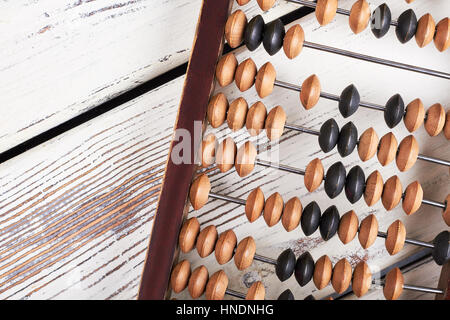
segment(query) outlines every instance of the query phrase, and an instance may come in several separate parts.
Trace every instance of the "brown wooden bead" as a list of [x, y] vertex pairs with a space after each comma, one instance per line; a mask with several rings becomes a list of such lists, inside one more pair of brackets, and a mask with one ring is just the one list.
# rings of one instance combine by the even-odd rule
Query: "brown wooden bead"
[[232, 131], [236, 131], [240, 129], [244, 126], [248, 109], [248, 106], [246, 100], [241, 97], [240, 97], [236, 99], [230, 104], [228, 113], [227, 118], [227, 122], [228, 126]]
[[300, 93], [300, 99], [303, 106], [306, 110], [313, 108], [317, 103], [320, 97], [321, 89], [319, 78], [314, 74], [305, 79], [302, 85]]
[[236, 70], [235, 75], [235, 81], [236, 85], [241, 92], [245, 91], [251, 88], [253, 85], [255, 81], [255, 77], [257, 72], [257, 68], [255, 63], [254, 62], [250, 57], [239, 64]]
[[385, 241], [385, 245], [387, 250], [390, 255], [394, 255], [401, 251], [404, 245], [406, 237], [406, 230], [404, 224], [399, 220], [395, 220], [389, 227], [387, 231], [387, 236]]
[[265, 288], [261, 281], [255, 281], [251, 286], [248, 291], [245, 299], [248, 300], [264, 300], [265, 296]]
[[248, 131], [251, 136], [256, 136], [264, 129], [266, 116], [267, 116], [267, 111], [265, 106], [262, 102], [258, 101], [252, 105], [249, 109], [247, 113], [246, 123], [246, 127]]
[[317, 158], [315, 158], [308, 164], [305, 171], [304, 180], [304, 184], [307, 189], [309, 192], [313, 192], [315, 190], [319, 187], [323, 180], [324, 174], [324, 169], [321, 160]]
[[299, 55], [303, 47], [304, 39], [304, 31], [302, 27], [298, 24], [294, 25], [295, 26], [290, 27], [285, 36], [283, 42], [283, 49], [286, 55], [289, 59], [293, 59]]
[[433, 39], [435, 32], [435, 26], [436, 28], [435, 22], [431, 15], [427, 13], [427, 14], [423, 15], [418, 21], [417, 27], [415, 35], [415, 39], [417, 44], [420, 48], [424, 47], [430, 43]]
[[256, 252], [256, 247], [254, 239], [251, 237], [246, 237], [240, 241], [237, 247], [234, 259], [235, 264], [239, 271], [240, 270], [244, 270], [246, 269], [252, 264], [254, 256]]
[[250, 0], [236, 0], [238, 4], [238, 5], [242, 6], [248, 3]]
[[201, 162], [201, 167], [205, 168], [210, 166], [210, 165], [214, 164], [215, 158], [215, 152], [217, 145], [216, 137], [212, 134], [208, 134], [202, 141], [200, 154]]
[[391, 177], [385, 182], [383, 190], [382, 199], [382, 203], [384, 207], [387, 211], [389, 211], [395, 208], [399, 203], [402, 197], [402, 185], [399, 178], [396, 175]]
[[216, 156], [216, 164], [221, 172], [226, 172], [230, 170], [234, 165], [237, 148], [235, 143], [232, 138], [228, 137], [222, 141], [219, 145], [217, 149]]
[[378, 146], [379, 140], [379, 138], [375, 130], [371, 127], [364, 131], [361, 135], [359, 139], [358, 148], [358, 154], [360, 158], [362, 161], [366, 161], [370, 159], [376, 154]]
[[252, 191], [247, 198], [245, 207], [245, 211], [247, 218], [249, 222], [253, 222], [257, 219], [258, 219], [262, 212], [264, 208], [265, 202], [265, 198], [263, 193], [259, 187], [258, 187]]
[[243, 41], [244, 31], [247, 24], [247, 19], [245, 13], [241, 10], [238, 9], [230, 15], [226, 22], [225, 29], [225, 37], [227, 41], [231, 48], [235, 48], [239, 46]]
[[384, 185], [382, 177], [379, 171], [376, 170], [370, 174], [366, 181], [366, 186], [364, 192], [364, 198], [366, 203], [369, 207], [372, 206], [379, 201], [382, 195], [383, 189], [383, 185]]
[[255, 161], [257, 153], [257, 151], [253, 144], [249, 141], [246, 141], [238, 150], [236, 156], [236, 160], [235, 167], [236, 171], [240, 177], [245, 177], [253, 171], [255, 165]]
[[356, 266], [353, 272], [352, 287], [353, 291], [357, 297], [361, 297], [366, 294], [371, 286], [372, 280], [372, 274], [369, 267], [365, 261], [360, 261]]
[[282, 220], [282, 224], [286, 231], [290, 232], [291, 231], [295, 229], [299, 225], [302, 213], [302, 205], [300, 199], [297, 197], [293, 197], [286, 203], [283, 212], [281, 220]]
[[276, 73], [275, 69], [271, 63], [267, 62], [258, 70], [255, 82], [255, 87], [258, 94], [261, 99], [269, 95], [273, 90], [274, 84], [276, 77]]
[[211, 98], [208, 105], [207, 114], [208, 121], [213, 128], [216, 128], [223, 124], [226, 118], [228, 107], [228, 102], [226, 96], [222, 93], [218, 93]]
[[205, 291], [206, 286], [208, 281], [209, 275], [207, 268], [203, 265], [201, 265], [195, 269], [192, 273], [191, 277], [189, 279], [188, 290], [192, 298], [195, 299], [199, 298]]
[[450, 45], [450, 19], [447, 17], [439, 21], [436, 27], [436, 33], [434, 37], [434, 43], [437, 49], [442, 52], [448, 49]]
[[401, 294], [403, 290], [404, 280], [403, 276], [399, 268], [395, 267], [387, 273], [383, 290], [384, 297], [388, 300], [396, 300]]
[[332, 21], [336, 14], [337, 9], [338, 5], [338, 1], [336, 0], [317, 0], [317, 2], [315, 12], [316, 17], [319, 24], [323, 26], [326, 25]]
[[216, 227], [212, 225], [211, 225], [209, 226], [208, 226], [202, 230], [200, 232], [197, 239], [196, 248], [199, 255], [202, 258], [209, 256], [214, 250], [214, 249], [216, 242], [218, 236]]
[[326, 255], [325, 255], [320, 258], [319, 258], [315, 264], [313, 277], [313, 281], [317, 289], [321, 290], [322, 289], [326, 287], [329, 283], [331, 279], [332, 273], [332, 264], [328, 256]]
[[357, 34], [363, 31], [367, 26], [370, 19], [371, 14], [369, 5], [366, 0], [357, 0], [352, 6], [349, 17], [349, 24], [352, 31]]
[[398, 146], [398, 144], [397, 140], [394, 135], [390, 132], [389, 132], [383, 136], [380, 140], [377, 156], [379, 161], [382, 166], [385, 166], [392, 162], [395, 158]]
[[333, 270], [332, 280], [332, 285], [335, 291], [340, 294], [347, 290], [351, 282], [352, 276], [352, 269], [350, 263], [344, 258], [337, 262]]
[[189, 261], [185, 260], [181, 260], [173, 269], [171, 275], [170, 282], [172, 290], [176, 293], [178, 293], [182, 291], [186, 288], [191, 272], [190, 265]]
[[415, 0], [404, 0], [408, 3], [411, 3]]
[[446, 121], [445, 111], [441, 104], [437, 103], [433, 105], [427, 110], [426, 120], [425, 121], [425, 125], [424, 125], [427, 132], [430, 136], [435, 136], [439, 134], [443, 129]]
[[368, 249], [369, 247], [373, 245], [373, 244], [377, 238], [379, 225], [377, 219], [374, 214], [370, 214], [365, 218], [361, 221], [360, 229], [359, 231], [358, 238], [361, 245], [364, 249]]
[[220, 86], [223, 87], [228, 85], [232, 83], [234, 79], [235, 73], [238, 63], [236, 58], [233, 53], [229, 53], [228, 55], [222, 56], [217, 65], [216, 70], [216, 78]]
[[202, 174], [195, 179], [191, 185], [189, 194], [190, 202], [194, 209], [197, 210], [204, 206], [207, 203], [211, 187], [209, 179], [206, 174]]
[[269, 140], [273, 141], [279, 139], [281, 135], [282, 135], [284, 130], [284, 126], [286, 122], [286, 114], [282, 107], [280, 106], [276, 106], [276, 107], [272, 109], [269, 113], [265, 122], [265, 127], [267, 136]]
[[341, 218], [339, 225], [338, 231], [338, 235], [343, 244], [347, 244], [348, 243], [354, 239], [358, 231], [358, 227], [359, 223], [356, 213], [352, 210], [344, 214]]
[[200, 225], [197, 219], [198, 218], [192, 217], [184, 222], [179, 235], [179, 244], [180, 248], [183, 253], [187, 253], [189, 252], [194, 248], [198, 234], [200, 230]]
[[398, 169], [402, 172], [409, 170], [415, 163], [417, 159], [419, 152], [419, 146], [417, 141], [413, 135], [409, 135], [402, 140], [398, 148], [398, 151], [396, 157], [396, 162]]
[[205, 296], [207, 300], [223, 300], [225, 293], [227, 289], [229, 280], [227, 276], [223, 270], [218, 270], [220, 271], [215, 272], [210, 278], [206, 286], [206, 292]]
[[446, 114], [446, 119], [443, 131], [444, 131], [444, 134], [447, 139], [450, 140], [450, 109]]
[[260, 8], [264, 11], [266, 11], [270, 9], [274, 4], [276, 0], [257, 0], [257, 2]]
[[425, 114], [424, 106], [421, 100], [417, 98], [408, 104], [406, 108], [406, 112], [404, 118], [404, 122], [405, 126], [409, 132], [413, 132], [417, 130], [423, 123], [424, 122]]
[[415, 182], [410, 183], [406, 189], [405, 190], [405, 195], [402, 203], [402, 207], [404, 211], [407, 215], [410, 215], [416, 212], [420, 207], [422, 203], [423, 197], [423, 190], [419, 182], [417, 181], [413, 181]]
[[276, 192], [271, 195], [268, 198], [265, 203], [263, 216], [266, 223], [269, 227], [271, 227], [278, 223], [281, 217], [282, 211], [283, 213], [284, 204], [283, 200], [281, 196], [278, 192]]
[[445, 203], [446, 207], [443, 211], [443, 218], [447, 225], [450, 226], [450, 194], [446, 196]]
[[228, 230], [222, 233], [221, 233], [216, 243], [215, 250], [214, 249], [216, 259], [219, 264], [224, 264], [231, 260], [233, 256], [234, 252], [237, 242], [237, 238], [233, 230]]

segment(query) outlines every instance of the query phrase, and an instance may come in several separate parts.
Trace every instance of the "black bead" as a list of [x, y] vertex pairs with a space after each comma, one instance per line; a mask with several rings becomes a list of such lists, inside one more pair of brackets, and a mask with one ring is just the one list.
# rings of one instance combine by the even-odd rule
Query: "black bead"
[[263, 39], [264, 25], [265, 27], [264, 21], [261, 15], [257, 15], [250, 20], [245, 29], [244, 38], [244, 42], [249, 51], [253, 51], [257, 49], [261, 43]]
[[337, 149], [341, 157], [345, 157], [351, 154], [355, 148], [357, 144], [358, 138], [358, 134], [356, 126], [351, 122], [349, 122], [343, 126], [339, 134], [339, 137], [337, 145]]
[[409, 41], [415, 34], [417, 27], [418, 22], [415, 13], [411, 8], [405, 11], [398, 17], [397, 22], [396, 31], [396, 35], [398, 39], [401, 43], [405, 43]]
[[316, 231], [319, 226], [321, 214], [320, 206], [319, 208], [318, 204], [314, 201], [310, 203], [303, 209], [303, 210], [301, 218], [301, 226], [302, 230], [306, 236], [310, 236], [311, 235]]
[[405, 108], [403, 100], [399, 94], [396, 94], [390, 98], [387, 102], [385, 107], [384, 116], [385, 121], [389, 128], [393, 128], [402, 120], [404, 113]]
[[321, 150], [326, 153], [332, 150], [336, 145], [338, 141], [339, 135], [339, 129], [338, 125], [335, 120], [332, 118], [323, 123], [320, 129], [319, 137], [318, 139]]
[[282, 292], [279, 296], [277, 300], [295, 300], [295, 299], [290, 289], [286, 289], [286, 290]]
[[372, 15], [371, 23], [371, 27], [372, 33], [376, 36], [374, 37], [380, 38], [384, 36], [388, 31], [390, 27], [391, 19], [391, 12], [389, 8], [385, 2], [384, 4], [383, 4], [376, 8]]
[[340, 218], [340, 216], [336, 206], [333, 205], [326, 209], [321, 217], [320, 222], [320, 233], [323, 239], [323, 240], [327, 241], [333, 237], [336, 233], [338, 229]]
[[303, 299], [305, 300], [316, 300], [313, 295], [309, 294], [311, 295], [308, 295], [308, 296]]
[[345, 187], [345, 193], [348, 200], [353, 204], [357, 202], [362, 196], [364, 192], [365, 186], [365, 175], [361, 167], [355, 165], [349, 172], [346, 178]]
[[332, 199], [336, 197], [341, 193], [343, 189], [345, 184], [346, 172], [344, 165], [340, 162], [336, 162], [328, 169], [325, 177], [324, 188], [327, 195]]
[[285, 35], [284, 25], [280, 19], [278, 19], [271, 22], [265, 26], [263, 38], [263, 45], [268, 54], [272, 56], [278, 52], [282, 48], [283, 44], [283, 40]]
[[312, 278], [314, 271], [314, 261], [312, 257], [309, 252], [305, 252], [300, 256], [298, 258], [295, 267], [295, 277], [300, 286], [305, 286]]
[[341, 114], [344, 118], [346, 118], [350, 116], [356, 112], [359, 106], [360, 100], [360, 96], [358, 91], [355, 86], [352, 84], [348, 86], [342, 91], [342, 92], [339, 99], [339, 110]]
[[275, 270], [276, 274], [280, 281], [284, 281], [290, 278], [292, 275], [294, 271], [296, 261], [296, 257], [291, 249], [287, 249], [284, 251], [278, 256], [276, 266], [275, 265]]
[[448, 231], [443, 231], [437, 235], [433, 241], [434, 248], [433, 249], [432, 254], [433, 258], [438, 265], [442, 265], [446, 263], [450, 258], [450, 247], [449, 243], [450, 239], [450, 232]]

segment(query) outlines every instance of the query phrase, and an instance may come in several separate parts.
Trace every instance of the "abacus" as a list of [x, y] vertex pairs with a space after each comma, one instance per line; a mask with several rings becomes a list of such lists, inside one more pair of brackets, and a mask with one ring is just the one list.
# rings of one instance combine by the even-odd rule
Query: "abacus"
[[[182, 96], [139, 293], [139, 299], [236, 299], [325, 300], [382, 297], [390, 301], [410, 296], [405, 292], [419, 292], [429, 299], [450, 299], [450, 191], [449, 187], [450, 148], [449, 70], [450, 22], [447, 16], [418, 15], [411, 0], [400, 3], [370, 3], [366, 1], [322, 0], [315, 1], [287, 0], [294, 8], [289, 17], [272, 15], [277, 0], [216, 0], [203, 2]], [[414, 53], [413, 58], [392, 52], [392, 58], [377, 51], [368, 53], [360, 43], [384, 46], [390, 45], [401, 53], [403, 46]], [[411, 265], [424, 265], [440, 275], [439, 283], [430, 283], [425, 275], [419, 279], [410, 276]], [[333, 41], [330, 35], [339, 31], [345, 39]], [[368, 80], [368, 70], [376, 76]], [[380, 75], [388, 77], [386, 86]], [[411, 85], [416, 78], [421, 85]], [[430, 59], [415, 59], [416, 55]]]

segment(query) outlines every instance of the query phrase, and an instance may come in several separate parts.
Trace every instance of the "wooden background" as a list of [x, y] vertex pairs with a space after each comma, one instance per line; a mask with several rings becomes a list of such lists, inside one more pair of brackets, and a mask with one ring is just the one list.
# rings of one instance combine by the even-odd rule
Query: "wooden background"
[[[184, 78], [179, 77], [141, 96], [72, 129], [0, 165], [0, 299], [132, 299], [136, 296], [172, 131]], [[115, 2], [100, 0], [48, 1], [11, 0], [0, 3], [0, 25], [5, 32], [0, 39], [0, 68], [2, 75], [0, 82], [0, 152], [7, 150], [187, 61], [201, 4], [199, 0], [152, 1], [146, 0]], [[357, 86], [363, 100], [384, 104], [394, 93], [400, 93], [407, 103], [419, 96], [427, 107], [439, 101], [447, 110], [450, 102], [450, 86], [448, 81], [306, 49], [292, 62], [281, 52], [270, 58], [261, 47], [251, 54], [242, 48], [235, 51], [239, 61], [251, 56], [259, 67], [268, 59], [276, 66], [278, 79], [300, 84], [310, 74], [318, 74], [324, 91], [338, 94], [351, 82]], [[262, 218], [249, 225], [241, 207], [216, 200], [189, 216], [197, 216], [203, 227], [214, 223], [220, 232], [233, 227], [239, 239], [251, 235], [255, 238], [258, 253], [275, 258], [288, 246], [298, 254], [308, 249], [315, 259], [327, 253], [334, 262], [346, 256], [353, 265], [363, 258], [374, 268], [383, 268], [417, 251], [416, 247], [408, 246], [393, 258], [388, 255], [381, 239], [369, 250], [362, 250], [357, 240], [345, 246], [336, 237], [326, 243], [321, 240], [318, 232], [306, 239], [299, 228], [287, 234], [280, 224], [268, 230]], [[448, 230], [438, 209], [425, 206], [413, 216], [407, 217], [400, 207], [386, 213], [380, 203], [369, 210], [363, 200], [351, 206], [343, 194], [332, 201], [326, 198], [322, 187], [312, 194], [306, 192], [301, 177], [258, 167], [251, 176], [240, 180], [235, 172], [223, 174], [213, 170], [209, 173], [214, 192], [245, 198], [249, 191], [260, 185], [266, 196], [277, 190], [286, 200], [297, 195], [304, 205], [315, 199], [323, 210], [334, 203], [342, 214], [353, 208], [361, 219], [369, 213], [376, 213], [382, 230], [397, 219], [403, 219], [409, 237], [430, 241], [440, 230]], [[352, 34], [345, 16], [337, 16], [329, 26], [319, 27], [313, 14], [299, 20], [306, 33], [306, 40], [408, 63], [450, 72], [450, 52], [439, 53], [432, 44], [420, 50], [413, 40], [404, 46], [396, 41], [394, 29], [379, 41], [367, 30], [356, 36]], [[284, 107], [288, 115], [288, 122], [318, 129], [327, 118], [334, 117], [340, 125], [352, 120], [361, 132], [370, 126], [374, 127], [380, 136], [389, 131], [380, 112], [362, 109], [345, 121], [338, 113], [335, 102], [322, 99], [315, 108], [307, 112], [300, 106], [297, 93], [278, 88], [263, 101], [269, 109], [278, 104]], [[263, 159], [267, 147], [278, 150], [280, 163], [302, 168], [314, 157], [322, 158], [325, 168], [340, 158], [335, 151], [325, 155], [320, 151], [315, 137], [286, 131], [279, 144], [269, 144], [264, 135], [250, 139], [258, 144]], [[331, 287], [316, 292], [313, 283], [301, 289], [293, 278], [283, 284], [277, 280], [272, 267], [256, 262], [246, 271], [238, 272], [232, 261], [223, 267], [231, 278], [230, 288], [244, 292], [254, 280], [262, 279], [266, 286], [268, 298], [275, 298], [286, 288], [290, 288], [298, 300], [311, 293], [320, 298], [332, 292]], [[449, 169], [420, 161], [410, 171], [398, 174], [404, 186], [417, 179], [422, 183], [427, 198], [442, 202], [449, 190]], [[411, 6], [419, 17], [429, 11], [437, 21], [450, 13], [450, 4], [446, 0], [416, 1], [408, 6], [404, 1], [388, 0], [394, 18]], [[431, 139], [422, 127], [415, 133], [422, 153], [450, 160], [449, 144], [442, 134]], [[440, 269], [431, 261], [408, 272], [405, 278], [412, 284], [436, 286]], [[367, 174], [377, 168], [385, 178], [397, 173], [395, 163], [383, 168], [373, 159], [361, 165], [356, 153], [342, 160], [347, 168], [359, 163]], [[250, 104], [258, 99], [254, 88], [243, 94], [233, 84], [226, 88], [216, 87], [216, 92], [223, 91], [230, 100], [243, 95]], [[279, 0], [276, 7], [263, 15], [266, 23], [299, 7]], [[203, 260], [194, 252], [185, 256], [195, 265], [206, 264], [211, 273], [219, 269], [213, 255]], [[261, 12], [254, 0], [242, 8], [249, 18]], [[244, 129], [232, 134], [238, 145], [249, 138]], [[221, 138], [232, 133], [223, 125], [219, 130], [206, 129]], [[432, 299], [432, 295], [405, 293], [402, 298]], [[393, 130], [399, 140], [408, 134], [402, 124]], [[380, 290], [374, 290], [365, 298], [380, 299]], [[354, 0], [342, 0], [339, 7], [350, 8]], [[370, 1], [372, 9], [385, 1]], [[176, 298], [188, 297], [185, 291]]]

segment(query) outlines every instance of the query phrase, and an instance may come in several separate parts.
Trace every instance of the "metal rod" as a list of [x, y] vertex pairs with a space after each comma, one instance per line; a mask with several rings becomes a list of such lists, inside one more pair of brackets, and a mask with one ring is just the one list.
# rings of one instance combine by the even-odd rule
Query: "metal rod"
[[269, 264], [276, 265], [277, 263], [278, 262], [274, 259], [263, 256], [256, 254], [254, 256], [254, 260], [261, 261], [259, 262], [264, 262]]
[[430, 200], [424, 199], [422, 199], [422, 203], [425, 204], [433, 206], [444, 209], [444, 210], [446, 209], [446, 205], [443, 203], [438, 202]]
[[[405, 243], [411, 244], [428, 248], [434, 248], [434, 245], [430, 243], [421, 241], [419, 240], [412, 239], [406, 238], [405, 241]], [[378, 232], [378, 237], [386, 238], [387, 236], [388, 235], [384, 232]]]
[[298, 126], [291, 124], [285, 124], [284, 128], [300, 132], [304, 132], [305, 133], [314, 135], [319, 136], [320, 132], [315, 130], [310, 129], [299, 126]]
[[243, 299], [245, 300], [246, 296], [243, 294], [239, 292], [235, 291], [231, 289], [228, 289], [224, 292], [227, 294], [234, 297], [238, 298]]
[[235, 203], [241, 205], [245, 205], [246, 203], [246, 201], [238, 198], [222, 195], [213, 193], [209, 193], [209, 196], [212, 198], [226, 201]]
[[300, 169], [288, 166], [277, 164], [262, 160], [257, 160], [259, 159], [255, 160], [255, 164], [263, 166], [277, 169], [288, 172], [303, 175], [305, 175], [305, 171], [304, 171]]
[[439, 289], [432, 288], [419, 286], [410, 285], [404, 284], [403, 287], [403, 289], [410, 290], [419, 291], [428, 293], [441, 294], [443, 293], [443, 290]]
[[422, 154], [419, 154], [417, 158], [421, 160], [426, 161], [433, 163], [442, 165], [446, 166], [450, 166], [450, 161], [445, 160], [432, 157], [427, 156]]

